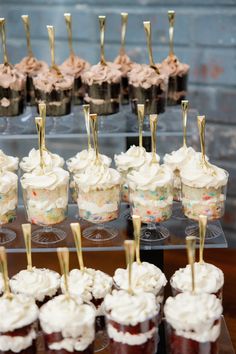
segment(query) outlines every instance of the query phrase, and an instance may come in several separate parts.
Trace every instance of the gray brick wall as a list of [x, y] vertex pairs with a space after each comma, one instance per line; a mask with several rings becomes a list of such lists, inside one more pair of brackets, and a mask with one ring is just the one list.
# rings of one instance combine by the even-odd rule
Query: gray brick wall
[[99, 37], [97, 15], [102, 14], [107, 15], [106, 45], [106, 56], [110, 61], [117, 55], [119, 48], [120, 11], [125, 11], [129, 12], [129, 19], [127, 37], [127, 50], [133, 60], [146, 63], [148, 59], [142, 22], [144, 20], [151, 20], [153, 29], [153, 48], [156, 61], [160, 61], [168, 54], [168, 30], [167, 9], [176, 9], [175, 46], [176, 53], [182, 61], [187, 61], [191, 66], [189, 98], [192, 106], [198, 109], [201, 114], [206, 114], [208, 123], [208, 154], [219, 164], [228, 169], [231, 174], [229, 190], [229, 204], [225, 221], [226, 226], [236, 230], [236, 207], [230, 207], [236, 205], [236, 169], [235, 165], [236, 159], [236, 0], [89, 0], [21, 0], [20, 4], [15, 0], [0, 0], [0, 16], [7, 18], [7, 33], [10, 58], [14, 62], [19, 61], [26, 53], [24, 33], [20, 15], [25, 13], [30, 15], [33, 46], [34, 51], [37, 57], [49, 60], [49, 51], [46, 27], [48, 23], [56, 26], [56, 56], [58, 64], [68, 56], [68, 51], [63, 13], [70, 11], [73, 15], [73, 32], [75, 49], [78, 54], [93, 63], [97, 62], [99, 58]]

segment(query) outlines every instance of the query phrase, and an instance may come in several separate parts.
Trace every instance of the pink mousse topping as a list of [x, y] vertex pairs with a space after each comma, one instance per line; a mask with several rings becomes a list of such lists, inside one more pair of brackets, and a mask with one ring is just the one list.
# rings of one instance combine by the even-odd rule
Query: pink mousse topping
[[16, 68], [24, 74], [29, 76], [31, 77], [35, 76], [40, 72], [48, 69], [48, 66], [46, 62], [37, 60], [36, 58], [31, 56], [26, 56], [28, 57], [24, 57], [19, 63], [15, 65]]
[[83, 72], [89, 69], [90, 65], [88, 62], [79, 57], [74, 55], [70, 55], [59, 67], [61, 71], [65, 74], [73, 76], [74, 78], [78, 78]]
[[162, 63], [163, 69], [168, 71], [170, 77], [175, 76], [182, 76], [188, 73], [190, 67], [188, 64], [182, 63], [179, 60], [176, 56], [168, 56]]
[[73, 83], [74, 82], [73, 77], [64, 74], [54, 68], [52, 68], [40, 73], [40, 74], [33, 78], [33, 80], [35, 88], [40, 90], [46, 92], [50, 93], [53, 90], [67, 90], [72, 89]]
[[160, 74], [159, 74], [152, 68], [148, 65], [144, 64], [133, 64], [133, 66], [132, 70], [128, 73], [129, 83], [131, 85], [137, 87], [142, 87], [145, 89], [147, 89], [154, 85], [156, 86], [160, 86], [160, 87], [162, 91], [166, 91], [167, 89], [168, 80], [168, 76], [167, 72], [163, 70], [162, 66], [160, 64], [156, 64], [156, 65], [160, 72]]
[[98, 84], [100, 85], [105, 82], [109, 83], [120, 83], [122, 75], [121, 68], [121, 66], [113, 63], [111, 62], [107, 62], [106, 65], [102, 65], [101, 63], [91, 66], [89, 70], [88, 70], [82, 74], [82, 81], [86, 84], [90, 85], [94, 84]]
[[25, 75], [18, 70], [14, 66], [7, 64], [0, 64], [0, 87], [7, 88], [9, 88], [16, 91], [20, 91], [24, 89], [26, 79]]
[[124, 55], [119, 55], [115, 58], [114, 63], [120, 65], [121, 67], [122, 76], [127, 76], [128, 72], [130, 72], [132, 68], [133, 64], [133, 63], [130, 58], [127, 54], [122, 54]]

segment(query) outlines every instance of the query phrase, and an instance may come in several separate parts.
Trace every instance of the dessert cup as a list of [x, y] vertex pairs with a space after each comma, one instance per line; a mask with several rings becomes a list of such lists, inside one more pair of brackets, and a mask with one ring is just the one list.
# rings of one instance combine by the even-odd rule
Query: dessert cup
[[36, 332], [35, 328], [37, 327], [38, 309], [33, 299], [24, 295], [14, 295], [9, 298], [3, 295], [0, 299], [0, 311], [1, 315], [0, 320], [0, 354], [11, 354], [15, 353], [26, 354], [36, 354]]
[[[224, 276], [222, 271], [214, 265], [205, 262], [203, 263], [194, 263], [195, 271], [195, 293], [198, 294], [204, 293], [213, 294], [222, 301], [223, 294]], [[179, 293], [191, 291], [192, 284], [191, 273], [191, 268], [189, 264], [185, 268], [181, 268], [174, 273], [170, 280], [170, 283], [172, 291], [172, 295], [175, 296]]]
[[189, 65], [180, 62], [176, 56], [172, 55], [173, 56], [168, 56], [162, 63], [163, 68], [169, 73], [168, 92], [167, 100], [167, 104], [170, 106], [181, 104], [181, 101], [185, 99], [187, 94], [188, 79]]
[[28, 296], [34, 299], [38, 307], [40, 307], [59, 293], [60, 285], [60, 275], [52, 270], [46, 269], [42, 269], [33, 267], [32, 269], [28, 269], [22, 270], [11, 278], [10, 283], [10, 287], [12, 292], [16, 294], [23, 294]]
[[82, 75], [82, 81], [85, 86], [86, 94], [83, 100], [90, 105], [90, 113], [95, 113], [104, 116], [113, 114], [119, 111], [120, 90], [120, 86], [121, 78], [122, 74], [120, 70], [120, 66], [113, 63], [107, 62], [106, 65], [99, 63], [93, 66]]
[[173, 298], [169, 296], [164, 307], [164, 312], [167, 324], [167, 349], [169, 354], [194, 354], [198, 353], [211, 354], [218, 354], [218, 339], [220, 334], [222, 307], [221, 302], [215, 295], [207, 294], [202, 294], [182, 293]]
[[168, 75], [159, 68], [160, 74], [159, 74], [152, 68], [148, 65], [144, 64], [134, 64], [132, 70], [128, 73], [129, 83], [129, 91], [131, 103], [132, 111], [134, 113], [137, 115], [137, 104], [145, 104], [145, 113], [146, 115], [159, 113], [163, 113], [165, 110], [167, 89], [168, 79]]
[[18, 199], [18, 179], [17, 175], [12, 172], [6, 171], [2, 171], [0, 174], [0, 244], [3, 245], [8, 243], [12, 241], [16, 238], [16, 234], [14, 231], [2, 226], [6, 224], [10, 223], [14, 221], [16, 217], [16, 211]]
[[18, 170], [19, 158], [17, 157], [6, 155], [0, 148], [0, 170], [4, 171], [8, 171], [12, 172], [17, 173]]
[[[34, 149], [31, 149], [28, 155], [28, 156], [23, 157], [20, 163], [20, 166], [21, 170], [25, 173], [29, 173], [36, 169], [40, 167], [40, 151], [33, 148]], [[57, 154], [52, 153], [48, 151], [44, 150], [43, 153], [43, 157], [46, 168], [50, 170], [59, 167], [63, 168], [64, 164], [64, 160], [62, 157]]]
[[122, 73], [121, 83], [120, 100], [120, 101], [122, 105], [126, 105], [129, 104], [129, 89], [128, 74], [131, 70], [133, 65], [133, 63], [127, 54], [121, 54], [117, 56], [114, 61], [115, 64], [120, 65], [120, 69]]
[[21, 181], [24, 202], [28, 221], [33, 224], [43, 226], [43, 229], [37, 229], [32, 234], [32, 241], [42, 244], [47, 244], [59, 242], [65, 238], [66, 236], [65, 232], [52, 226], [60, 223], [65, 220], [67, 215], [68, 199], [68, 195], [69, 173], [66, 171], [58, 167], [48, 171], [44, 171], [40, 168], [34, 170], [30, 173], [26, 173], [22, 176]]
[[107, 295], [105, 299], [105, 305], [107, 329], [110, 345], [110, 352], [116, 354], [137, 354], [146, 353], [155, 354], [157, 350], [158, 338], [158, 326], [159, 304], [158, 306], [154, 295], [150, 293], [130, 294], [126, 291], [120, 290], [121, 291], [114, 290], [111, 295]]
[[59, 295], [51, 300], [41, 307], [39, 317], [42, 330], [44, 335], [46, 350], [50, 353], [74, 353], [93, 354], [93, 344], [95, 336], [95, 309], [90, 305], [81, 303], [78, 297], [69, 297], [65, 295]]

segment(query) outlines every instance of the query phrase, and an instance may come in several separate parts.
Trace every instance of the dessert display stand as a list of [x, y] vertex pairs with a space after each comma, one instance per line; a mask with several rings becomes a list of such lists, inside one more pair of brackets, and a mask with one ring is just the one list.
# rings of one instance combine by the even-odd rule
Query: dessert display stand
[[[141, 256], [143, 261], [147, 261], [154, 264], [164, 270], [164, 250], [172, 250], [185, 249], [186, 228], [192, 225], [192, 221], [180, 216], [178, 205], [175, 204], [173, 215], [170, 219], [162, 224], [168, 231], [169, 236], [164, 239], [152, 242], [146, 241], [141, 243]], [[112, 116], [112, 124], [116, 127], [114, 131], [109, 132], [105, 129], [99, 133], [99, 141], [102, 153], [107, 151], [112, 155], [126, 149], [129, 145], [138, 141], [138, 130], [137, 117], [131, 113], [129, 106], [124, 106], [119, 113]], [[74, 114], [69, 117], [63, 117], [63, 125], [67, 125], [70, 133], [47, 134], [47, 139], [50, 150], [58, 153], [67, 159], [85, 147], [86, 141], [86, 132], [82, 107], [75, 107]], [[103, 242], [95, 242], [83, 237], [83, 248], [84, 252], [122, 251], [125, 239], [133, 238], [133, 229], [132, 222], [129, 216], [129, 205], [122, 203], [119, 219], [108, 223], [117, 230], [118, 235], [111, 240]], [[157, 133], [157, 153], [161, 155], [176, 149], [182, 138], [182, 129], [181, 108], [169, 107], [164, 114], [160, 115], [160, 122], [161, 128]], [[33, 132], [32, 123], [34, 117], [32, 116], [24, 120], [19, 117], [19, 123], [22, 127], [23, 134], [8, 134], [0, 133], [0, 147], [10, 155], [22, 157], [26, 155], [31, 148], [37, 146], [37, 139], [36, 128]], [[56, 253], [56, 248], [66, 246], [72, 252], [76, 252], [72, 233], [69, 226], [71, 222], [76, 222], [77, 206], [70, 203], [68, 210], [68, 218], [57, 227], [66, 232], [67, 237], [59, 243], [43, 245], [32, 242], [32, 253]], [[20, 190], [18, 211], [16, 220], [6, 226], [16, 232], [16, 238], [11, 242], [5, 245], [8, 253], [13, 254], [25, 253], [25, 247], [20, 224], [27, 222], [22, 201], [22, 196]], [[227, 242], [219, 220], [212, 224], [219, 230], [217, 237], [206, 239], [205, 248], [227, 248]], [[233, 354], [234, 351], [226, 325], [223, 318], [219, 354]], [[188, 115], [189, 126], [188, 130], [189, 140], [198, 139], [196, 131], [197, 127], [196, 121], [197, 111], [191, 108]], [[163, 323], [159, 330], [160, 340], [157, 354], [168, 354], [165, 338], [165, 324]], [[144, 142], [149, 149], [150, 131], [146, 130], [147, 125], [144, 125]], [[88, 222], [81, 220], [81, 227], [82, 231], [91, 226]], [[38, 352], [42, 354], [45, 352], [39, 339]], [[100, 352], [104, 354], [109, 352], [107, 348]], [[32, 232], [39, 227], [32, 225]], [[175, 218], [175, 210], [179, 216]], [[107, 121], [111, 120], [111, 115]]]

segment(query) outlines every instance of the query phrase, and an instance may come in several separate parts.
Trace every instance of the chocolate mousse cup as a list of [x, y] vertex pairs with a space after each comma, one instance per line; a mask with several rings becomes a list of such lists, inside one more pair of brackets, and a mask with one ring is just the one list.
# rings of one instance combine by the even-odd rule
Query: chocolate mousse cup
[[181, 76], [175, 75], [177, 76], [170, 76], [169, 79], [168, 86], [167, 105], [170, 106], [177, 105], [181, 104], [181, 101], [185, 99], [187, 94], [188, 80], [188, 73]]

